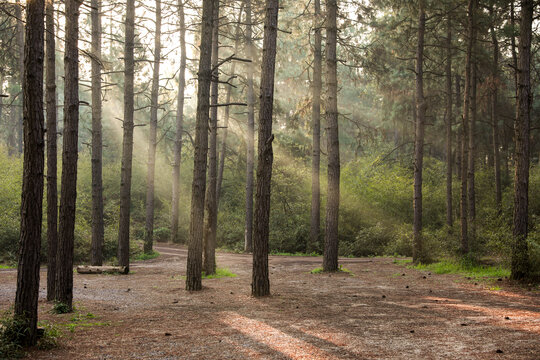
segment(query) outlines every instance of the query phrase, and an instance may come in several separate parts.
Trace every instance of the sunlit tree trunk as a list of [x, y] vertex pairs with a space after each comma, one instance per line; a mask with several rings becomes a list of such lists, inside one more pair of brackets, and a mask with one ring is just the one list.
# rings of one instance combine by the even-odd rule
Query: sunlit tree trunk
[[57, 262], [58, 266], [56, 296], [56, 300], [67, 305], [70, 310], [72, 309], [73, 291], [73, 262], [75, 217], [77, 190], [76, 192], [77, 176], [78, 144], [79, 104], [78, 81], [79, 77], [78, 63], [78, 23], [80, 2], [76, 0], [66, 0], [66, 34], [64, 62], [65, 66], [64, 113], [63, 149], [61, 186]]
[[198, 76], [198, 85], [195, 140], [194, 145], [194, 164], [192, 188], [190, 232], [189, 238], [186, 279], [186, 290], [191, 291], [202, 290], [202, 254], [204, 223], [204, 213], [206, 182], [206, 173], [208, 146], [208, 129], [210, 101], [209, 97], [212, 78], [211, 60], [212, 44], [213, 18], [214, 0], [203, 0], [203, 6], [201, 36], [200, 56]]
[[44, 167], [44, 124], [43, 101], [43, 71], [44, 49], [44, 0], [35, 0], [27, 3], [26, 12], [26, 45], [22, 88], [25, 95], [23, 99], [24, 135], [24, 154], [23, 177], [21, 204], [21, 221], [16, 294], [14, 308], [14, 317], [21, 321], [22, 332], [26, 328], [27, 334], [23, 339], [24, 345], [35, 345], [37, 338], [37, 330], [40, 265], [40, 256]]
[[413, 262], [418, 263], [424, 259], [422, 239], [422, 195], [424, 143], [424, 138], [425, 118], [427, 107], [426, 101], [424, 97], [423, 80], [424, 39], [425, 33], [426, 16], [425, 11], [425, 4], [424, 0], [420, 0], [419, 7], [418, 44], [416, 58], [416, 98], [417, 118], [415, 138], [414, 184], [414, 213], [413, 232], [414, 236], [413, 241]]
[[217, 66], [219, 61], [219, 1], [215, 1], [213, 13], [212, 50], [212, 77], [210, 101], [211, 105], [210, 114], [210, 129], [208, 169], [208, 185], [206, 189], [206, 219], [204, 237], [204, 256], [203, 269], [206, 274], [214, 274], [216, 269], [215, 254], [217, 222], [217, 127], [219, 87], [219, 70]]
[[[248, 106], [247, 143], [246, 193], [245, 237], [244, 251], [248, 252], [252, 252], [253, 226], [253, 202], [254, 180], [254, 150], [255, 128], [255, 103], [254, 80], [254, 67], [253, 62], [247, 64], [247, 100]], [[248, 58], [253, 61], [255, 54], [252, 36], [252, 13], [251, 0], [246, 0], [246, 48]]]
[[446, 115], [446, 161], [447, 165], [446, 174], [446, 223], [449, 228], [451, 228], [453, 224], [452, 184], [452, 178], [453, 174], [452, 169], [452, 138], [453, 108], [452, 85], [452, 20], [451, 22], [452, 15], [449, 13], [447, 20], [447, 38], [446, 42], [447, 52], [447, 59], [445, 73], [446, 71], [446, 90], [447, 94]]
[[532, 97], [530, 78], [532, 26], [534, 7], [534, 0], [521, 0], [521, 17], [519, 51], [518, 92], [518, 114], [515, 125], [515, 137], [516, 141], [515, 150], [516, 163], [515, 167], [513, 233], [514, 240], [511, 265], [511, 277], [516, 280], [522, 280], [528, 278], [530, 271], [530, 266], [527, 241], [528, 231], [528, 200], [530, 141], [530, 116]]
[[175, 243], [179, 242], [178, 234], [180, 183], [180, 171], [182, 147], [183, 128], [184, 116], [184, 95], [186, 83], [185, 79], [186, 65], [186, 30], [183, 0], [179, 0], [178, 4], [180, 48], [180, 66], [177, 103], [176, 124], [176, 130], [174, 150], [173, 180], [172, 190], [171, 233], [171, 241]]
[[272, 131], [274, 88], [275, 62], [277, 46], [278, 16], [279, 0], [267, 0], [264, 30], [263, 51], [261, 70], [260, 101], [259, 119], [257, 185], [255, 205], [255, 214], [253, 246], [252, 296], [266, 296], [270, 294], [270, 286], [268, 270], [268, 252], [269, 230], [271, 187], [271, 182], [273, 155], [272, 143], [274, 138]]
[[337, 93], [337, 15], [338, 8], [336, 0], [329, 0], [326, 4], [326, 64], [327, 70], [326, 74], [327, 90], [326, 112], [327, 128], [328, 164], [327, 205], [326, 203], [326, 227], [324, 248], [323, 265], [324, 271], [338, 271], [338, 227], [340, 196], [340, 163], [339, 140]]
[[92, 40], [91, 49], [93, 54], [91, 67], [92, 65], [92, 239], [91, 264], [95, 266], [101, 266], [103, 262], [104, 222], [102, 171], [102, 121], [101, 60], [101, 36], [102, 32], [101, 15], [101, 0], [92, 0], [91, 4]]
[[130, 222], [131, 189], [132, 171], [133, 142], [134, 120], [134, 40], [135, 0], [127, 0], [126, 6], [125, 25], [124, 62], [124, 106], [123, 129], [122, 161], [120, 191], [120, 209], [119, 224], [118, 247], [118, 261], [120, 266], [126, 267], [126, 273], [129, 272]]
[[46, 40], [46, 90], [47, 158], [47, 242], [48, 246], [47, 261], [47, 300], [51, 301], [55, 299], [57, 264], [57, 254], [58, 232], [57, 228], [58, 214], [57, 173], [57, 120], [56, 97], [55, 47], [54, 3], [54, 0], [46, 0], [45, 9], [46, 15], [46, 30], [45, 34]]
[[312, 147], [312, 182], [311, 187], [312, 191], [311, 206], [310, 239], [310, 243], [306, 250], [311, 251], [318, 247], [320, 232], [320, 128], [321, 106], [322, 74], [322, 46], [321, 11], [320, 0], [315, 0], [314, 5], [314, 13], [313, 24], [315, 31], [313, 53], [314, 58], [313, 69], [312, 98], [312, 134], [313, 140]]
[[154, 213], [155, 166], [156, 160], [157, 138], [159, 98], [159, 87], [161, 51], [161, 0], [156, 0], [155, 5], [155, 22], [154, 52], [153, 71], [151, 98], [151, 106], [148, 156], [146, 206], [145, 238], [144, 245], [144, 252], [148, 254], [152, 252], [153, 245]]

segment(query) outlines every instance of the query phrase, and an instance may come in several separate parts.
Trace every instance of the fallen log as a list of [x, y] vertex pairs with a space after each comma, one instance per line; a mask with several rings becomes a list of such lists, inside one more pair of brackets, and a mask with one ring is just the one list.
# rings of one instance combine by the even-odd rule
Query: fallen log
[[83, 265], [77, 267], [77, 272], [80, 274], [95, 274], [110, 273], [114, 273], [127, 274], [126, 269], [128, 269], [124, 266], [93, 266]]

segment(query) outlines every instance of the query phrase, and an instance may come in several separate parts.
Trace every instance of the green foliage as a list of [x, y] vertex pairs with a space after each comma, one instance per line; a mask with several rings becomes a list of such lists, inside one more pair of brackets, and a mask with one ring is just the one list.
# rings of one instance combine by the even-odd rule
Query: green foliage
[[52, 313], [57, 314], [63, 314], [70, 313], [76, 310], [74, 309], [76, 308], [70, 308], [69, 305], [61, 302], [55, 302], [51, 311]]
[[307, 253], [299, 252], [293, 253], [274, 251], [276, 250], [270, 252], [270, 255], [277, 256], [289, 256], [308, 257], [316, 257], [321, 256], [321, 254], [316, 252]]
[[204, 271], [203, 270], [202, 277], [204, 279], [217, 279], [227, 277], [237, 277], [237, 274], [233, 273], [228, 269], [226, 268], [217, 268], [215, 274], [206, 275]]
[[20, 224], [20, 207], [22, 183], [22, 158], [7, 156], [7, 150], [2, 146], [0, 146], [0, 167], [3, 171], [0, 171], [0, 225], [0, 259], [0, 263], [12, 265], [16, 264], [19, 238]]
[[447, 260], [430, 264], [426, 264], [410, 265], [409, 268], [413, 268], [419, 270], [427, 270], [439, 274], [459, 274], [470, 277], [479, 278], [501, 278], [510, 276], [510, 270], [501, 266], [480, 265], [471, 260], [453, 261]]
[[0, 318], [0, 359], [7, 359], [20, 358], [24, 356], [22, 341], [28, 332], [28, 328], [25, 328], [25, 322], [20, 319], [16, 319], [11, 311], [5, 311]]
[[43, 328], [43, 333], [42, 337], [38, 339], [37, 347], [41, 350], [49, 350], [58, 347], [58, 343], [60, 338], [62, 337], [62, 333], [59, 326], [53, 324], [48, 322], [42, 322], [38, 324]]
[[[350, 270], [346, 268], [341, 265], [339, 265], [338, 272], [343, 272], [351, 275], [354, 276], [354, 275]], [[322, 267], [318, 267], [309, 272], [312, 274], [318, 274], [325, 273], [324, 269]]]
[[131, 258], [133, 259], [131, 260], [140, 261], [148, 260], [156, 258], [160, 256], [160, 253], [154, 250], [150, 253], [141, 253]]

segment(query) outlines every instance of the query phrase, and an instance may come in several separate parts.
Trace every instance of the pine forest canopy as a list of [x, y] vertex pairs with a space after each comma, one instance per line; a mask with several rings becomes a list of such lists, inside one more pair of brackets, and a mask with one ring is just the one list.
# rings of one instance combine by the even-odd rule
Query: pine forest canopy
[[[30, 0], [0, 3], [0, 195], [0, 261], [20, 264], [17, 303], [35, 304], [38, 285], [32, 279], [40, 261], [48, 263], [47, 296], [73, 307], [73, 264], [118, 264], [129, 273], [130, 258], [142, 251], [151, 255], [154, 242], [174, 242], [188, 245], [186, 290], [201, 290], [201, 275], [216, 272], [215, 248], [253, 252], [253, 296], [269, 295], [268, 253], [322, 253], [324, 271], [339, 271], [338, 256], [410, 255], [417, 264], [444, 258], [493, 259], [510, 268], [515, 281], [540, 277], [540, 145], [538, 129], [540, 114], [538, 5], [534, 1], [462, 0], [293, 1], [289, 0], [186, 1]], [[35, 308], [15, 307], [16, 313], [35, 317]], [[27, 323], [34, 329], [37, 317]], [[45, 174], [45, 183], [35, 180]]]

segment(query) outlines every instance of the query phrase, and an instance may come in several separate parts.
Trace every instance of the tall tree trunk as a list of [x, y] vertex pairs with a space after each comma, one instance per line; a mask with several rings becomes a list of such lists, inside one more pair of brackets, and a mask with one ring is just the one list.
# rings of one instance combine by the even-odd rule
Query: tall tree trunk
[[247, 64], [247, 97], [248, 107], [247, 140], [246, 193], [246, 197], [245, 206], [246, 210], [245, 221], [245, 241], [244, 248], [245, 252], [251, 252], [253, 245], [253, 202], [254, 180], [254, 153], [255, 125], [255, 103], [254, 80], [254, 67], [253, 63], [255, 55], [254, 46], [252, 36], [252, 13], [251, 0], [246, 0], [246, 48], [248, 58], [253, 61]]
[[418, 263], [424, 260], [422, 234], [422, 196], [424, 141], [425, 115], [426, 115], [427, 105], [424, 97], [423, 80], [424, 37], [425, 33], [426, 16], [425, 11], [425, 4], [424, 0], [420, 0], [419, 7], [418, 44], [416, 58], [416, 98], [417, 118], [415, 138], [414, 184], [414, 214], [413, 231], [414, 235], [413, 242], [413, 262]]
[[[216, 192], [217, 196], [217, 207], [219, 211], [219, 201], [220, 201], [225, 162], [227, 147], [228, 130], [230, 117], [230, 106], [226, 106], [224, 112], [223, 132], [221, 142], [221, 148], [219, 160], [219, 165], [217, 179], [217, 188]], [[242, 16], [244, 5], [242, 2], [240, 9], [235, 34], [235, 42], [233, 54], [237, 55], [241, 39], [241, 30]], [[232, 86], [227, 86], [225, 104], [230, 103], [232, 94]], [[236, 63], [234, 60], [231, 65], [231, 71], [230, 75], [231, 77], [236, 75]]]
[[206, 190], [206, 221], [204, 235], [204, 256], [203, 269], [206, 274], [214, 274], [216, 270], [215, 252], [216, 242], [217, 218], [217, 127], [219, 87], [219, 71], [218, 67], [219, 57], [219, 1], [215, 1], [213, 11], [212, 50], [212, 77], [210, 101], [211, 102], [210, 117], [210, 144], [208, 156], [209, 156], [208, 173], [209, 180]]
[[[476, 203], [475, 178], [476, 142], [475, 144], [476, 132], [477, 108], [477, 62], [476, 39], [476, 19], [474, 19], [473, 38], [473, 51], [471, 69], [471, 92], [470, 107], [469, 134], [468, 138], [469, 142], [467, 182], [468, 190], [468, 212], [470, 228], [469, 229], [469, 236], [473, 242], [476, 236]], [[477, 7], [478, 3], [476, 3], [475, 8]]]
[[178, 234], [180, 183], [180, 172], [182, 144], [184, 113], [184, 95], [186, 83], [185, 79], [186, 65], [186, 39], [185, 41], [186, 31], [184, 9], [184, 5], [183, 0], [179, 0], [178, 5], [180, 44], [180, 66], [177, 103], [176, 124], [176, 130], [174, 152], [173, 179], [172, 190], [171, 233], [171, 242], [175, 243], [179, 242]]
[[[456, 136], [455, 165], [457, 178], [460, 180], [461, 178], [461, 160], [462, 156], [461, 151], [462, 147], [461, 142], [462, 136], [461, 127], [457, 127]], [[455, 101], [456, 113], [460, 113], [463, 100], [461, 96], [461, 79], [459, 74], [455, 74], [455, 79], [456, 87], [455, 85], [456, 92]], [[457, 216], [459, 218], [459, 205], [456, 210]], [[458, 120], [458, 125], [460, 125], [459, 122]]]
[[153, 74], [151, 96], [151, 105], [150, 124], [148, 158], [146, 203], [146, 215], [145, 230], [144, 253], [148, 254], [152, 252], [153, 244], [154, 216], [154, 202], [155, 198], [154, 194], [155, 186], [155, 169], [157, 142], [158, 114], [159, 102], [159, 87], [161, 51], [161, 0], [156, 0], [155, 5], [155, 13], [156, 19], [155, 26], [154, 51]]
[[15, 11], [15, 16], [17, 20], [16, 29], [16, 38], [17, 46], [19, 53], [18, 66], [19, 64], [19, 83], [21, 87], [21, 92], [19, 98], [19, 103], [21, 106], [15, 111], [16, 117], [17, 149], [19, 154], [23, 154], [23, 111], [22, 106], [24, 102], [24, 91], [22, 91], [22, 87], [24, 74], [24, 60], [25, 54], [24, 31], [24, 27], [22, 15], [22, 5], [20, 4], [20, 0], [16, 0]]
[[468, 179], [469, 139], [469, 122], [471, 82], [471, 71], [472, 53], [474, 38], [474, 22], [475, 0], [468, 0], [468, 28], [467, 32], [468, 36], [466, 60], [464, 95], [464, 104], [462, 109], [463, 113], [462, 120], [462, 142], [461, 178], [460, 201], [461, 241], [461, 253], [466, 255], [469, 251], [468, 222], [468, 198], [467, 194], [468, 188]]
[[532, 24], [534, 8], [534, 0], [521, 0], [521, 18], [519, 52], [518, 91], [518, 114], [515, 125], [516, 155], [514, 201], [513, 232], [514, 240], [511, 265], [511, 277], [516, 280], [522, 280], [528, 278], [530, 271], [530, 266], [527, 241], [528, 231], [528, 197], [530, 142], [530, 116], [532, 97], [530, 78]]
[[48, 246], [47, 261], [47, 301], [55, 300], [56, 284], [58, 229], [57, 231], [58, 211], [57, 176], [57, 120], [56, 97], [55, 47], [54, 5], [54, 0], [47, 0], [45, 5], [46, 19], [46, 83], [47, 147], [47, 240]]
[[102, 113], [101, 84], [101, 35], [102, 31], [101, 16], [101, 0], [92, 0], [91, 5], [92, 39], [91, 50], [93, 55], [91, 67], [92, 65], [92, 239], [91, 264], [95, 266], [101, 266], [103, 262], [104, 226], [104, 212], [102, 174]]
[[273, 155], [272, 143], [274, 138], [272, 131], [275, 65], [278, 24], [278, 18], [279, 0], [267, 0], [264, 31], [263, 52], [261, 72], [258, 149], [257, 188], [255, 202], [255, 214], [253, 246], [252, 296], [266, 296], [270, 294], [270, 286], [268, 270], [268, 249], [271, 189], [271, 182]]
[[447, 165], [446, 192], [446, 223], [449, 229], [453, 226], [452, 183], [452, 178], [453, 174], [452, 169], [452, 138], [453, 108], [452, 85], [452, 27], [451, 14], [449, 14], [447, 20], [447, 40], [446, 44], [447, 50], [446, 77], [447, 104], [446, 113], [446, 161]]
[[40, 256], [44, 167], [44, 131], [43, 98], [43, 69], [44, 47], [44, 0], [36, 0], [28, 2], [26, 9], [26, 46], [24, 62], [25, 66], [22, 86], [24, 94], [23, 98], [24, 134], [24, 154], [23, 179], [21, 205], [21, 222], [17, 277], [17, 285], [14, 310], [14, 315], [16, 319], [22, 320], [21, 329], [27, 329], [27, 335], [23, 339], [25, 345], [35, 345], [37, 338], [37, 328], [40, 267]]
[[327, 125], [328, 161], [328, 176], [326, 215], [326, 226], [323, 263], [324, 271], [338, 271], [338, 228], [340, 193], [340, 162], [337, 93], [337, 14], [338, 8], [336, 0], [328, 0], [326, 4], [327, 20], [326, 30], [327, 38], [326, 43], [327, 91], [326, 114]]
[[186, 280], [186, 290], [191, 291], [202, 290], [202, 254], [206, 181], [206, 166], [207, 168], [209, 105], [210, 86], [212, 79], [211, 56], [212, 47], [213, 17], [214, 2], [219, 0], [203, 0], [203, 6], [201, 36], [200, 55], [198, 78], [198, 87], [196, 121], [196, 130], [194, 148], [194, 163], [191, 206], [190, 235], [188, 249]]
[[[493, 49], [492, 81], [491, 106], [492, 137], [493, 150], [494, 166], [495, 192], [496, 205], [499, 216], [502, 212], [502, 192], [500, 170], [499, 133], [497, 110], [498, 97], [499, 75], [499, 45], [496, 33], [492, 24], [490, 31], [492, 39]], [[490, 13], [494, 13], [492, 9]]]
[[321, 11], [320, 0], [315, 0], [314, 5], [314, 13], [313, 24], [315, 31], [313, 54], [314, 58], [313, 71], [312, 98], [312, 135], [313, 139], [312, 148], [312, 178], [311, 191], [312, 189], [311, 206], [310, 237], [310, 243], [306, 250], [311, 251], [318, 247], [320, 232], [320, 128], [321, 106], [322, 76], [322, 31], [320, 22], [321, 16]]
[[64, 111], [63, 152], [60, 204], [59, 231], [57, 258], [58, 266], [56, 294], [56, 300], [67, 305], [70, 311], [72, 310], [73, 290], [73, 269], [74, 237], [76, 202], [77, 193], [76, 189], [77, 181], [78, 139], [79, 111], [79, 101], [78, 82], [79, 76], [78, 63], [78, 50], [79, 8], [81, 3], [77, 0], [66, 0], [66, 34], [64, 62], [65, 66]]
[[132, 171], [133, 140], [134, 122], [134, 32], [135, 10], [135, 0], [127, 0], [126, 5], [125, 30], [124, 59], [124, 108], [123, 131], [122, 160], [120, 192], [120, 209], [119, 224], [118, 247], [118, 261], [120, 266], [126, 267], [126, 273], [129, 273], [130, 222], [131, 189]]

